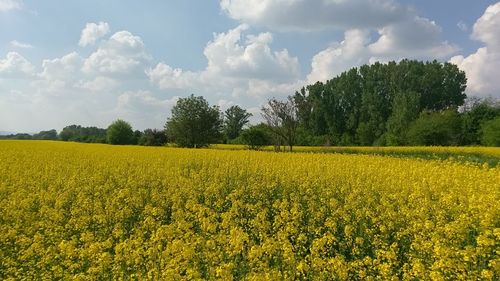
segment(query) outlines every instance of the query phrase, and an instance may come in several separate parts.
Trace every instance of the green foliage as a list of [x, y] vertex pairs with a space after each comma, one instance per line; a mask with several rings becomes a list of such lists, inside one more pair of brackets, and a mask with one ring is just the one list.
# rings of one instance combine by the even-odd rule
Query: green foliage
[[413, 122], [408, 131], [408, 143], [412, 145], [457, 145], [460, 133], [461, 125], [461, 120], [458, 114], [455, 110], [445, 110], [447, 111], [431, 112], [425, 112], [421, 113], [419, 118]]
[[472, 98], [467, 100], [467, 102], [464, 107], [463, 117], [462, 138], [462, 144], [474, 144], [476, 145], [481, 143], [481, 126], [484, 122], [495, 119], [496, 117], [500, 116], [500, 102], [496, 101], [492, 99], [486, 99]]
[[18, 134], [2, 135], [1, 134], [0, 139], [7, 139], [24, 140], [30, 140], [32, 139], [32, 135], [25, 133], [16, 133]]
[[481, 127], [481, 142], [483, 145], [490, 146], [500, 146], [500, 117], [496, 117], [495, 119], [488, 121], [484, 122]]
[[135, 139], [134, 136], [134, 132], [130, 124], [124, 120], [118, 119], [109, 126], [107, 130], [107, 137], [106, 139], [109, 144], [120, 145], [134, 144]]
[[280, 146], [282, 141], [288, 145], [290, 153], [294, 144], [296, 143], [296, 133], [298, 125], [297, 107], [293, 98], [294, 97], [288, 97], [288, 99], [284, 101], [280, 101], [274, 98], [270, 99], [266, 105], [262, 107], [262, 116], [265, 120], [268, 126], [274, 135], [275, 141], [275, 145]]
[[392, 107], [392, 112], [386, 124], [387, 131], [384, 138], [385, 144], [390, 146], [405, 145], [408, 143], [406, 133], [407, 135], [408, 126], [417, 118], [420, 111], [420, 94], [413, 92], [408, 93], [399, 93], [394, 96]]
[[416, 119], [421, 111], [433, 112], [451, 109], [456, 109], [464, 103], [466, 82], [465, 73], [452, 64], [447, 63], [404, 60], [398, 63], [392, 61], [386, 64], [376, 63], [355, 68], [341, 74], [324, 83], [318, 82], [308, 86], [295, 93], [294, 98], [298, 110], [297, 114], [300, 126], [315, 136], [322, 136], [328, 134], [333, 145], [365, 145], [382, 144], [399, 145], [407, 143], [406, 131], [410, 123]]
[[263, 146], [271, 144], [271, 137], [269, 134], [269, 130], [265, 128], [262, 126], [250, 126], [252, 127], [246, 129], [242, 131], [241, 135], [241, 139], [250, 149], [257, 150], [261, 148]]
[[234, 139], [238, 137], [244, 125], [246, 125], [249, 121], [248, 119], [253, 115], [237, 105], [229, 107], [225, 112], [224, 117], [224, 132], [227, 139], [230, 140]]
[[329, 145], [329, 139], [327, 135], [316, 136], [309, 131], [305, 130], [303, 127], [299, 127], [298, 129], [297, 127], [296, 141], [297, 145], [302, 146], [318, 146]]
[[150, 129], [146, 129], [139, 140], [139, 145], [150, 146], [162, 146], [166, 144], [167, 142], [167, 136], [164, 130]]
[[47, 131], [40, 131], [38, 134], [34, 134], [32, 138], [32, 139], [39, 140], [56, 140], [57, 138], [57, 131], [54, 129]]
[[106, 129], [99, 128], [95, 127], [83, 127], [79, 125], [71, 125], [63, 128], [59, 135], [59, 138], [64, 141], [70, 141], [92, 143], [106, 143]]
[[172, 116], [167, 122], [165, 126], [166, 131], [169, 138], [178, 145], [182, 147], [203, 147], [220, 140], [221, 134], [222, 120], [220, 111], [217, 106], [209, 106], [208, 102], [201, 96], [196, 96], [192, 95], [186, 98], [180, 98], [172, 110]]
[[136, 145], [139, 144], [140, 139], [142, 138], [143, 134], [141, 131], [137, 130], [135, 130], [133, 134], [133, 139], [132, 144]]

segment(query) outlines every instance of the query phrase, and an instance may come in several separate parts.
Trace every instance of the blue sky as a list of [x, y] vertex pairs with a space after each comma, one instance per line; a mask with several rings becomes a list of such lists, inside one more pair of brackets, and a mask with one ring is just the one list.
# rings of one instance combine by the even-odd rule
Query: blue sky
[[448, 61], [455, 63], [466, 72], [469, 80], [468, 91], [469, 96], [487, 96], [500, 97], [500, 88], [495, 81], [500, 74], [500, 39], [500, 3], [493, 1], [343, 0], [232, 0], [210, 1], [178, 0], [162, 1], [59, 1], [0, 0], [0, 131], [31, 132], [54, 128], [58, 130], [69, 124], [93, 125], [105, 127], [115, 119], [122, 118], [130, 122], [135, 128], [162, 127], [177, 99], [192, 93], [205, 96], [210, 102], [224, 109], [235, 103], [249, 109], [258, 121], [260, 107], [269, 97], [285, 97], [306, 84], [330, 78], [352, 67], [377, 61], [399, 60], [403, 58]]

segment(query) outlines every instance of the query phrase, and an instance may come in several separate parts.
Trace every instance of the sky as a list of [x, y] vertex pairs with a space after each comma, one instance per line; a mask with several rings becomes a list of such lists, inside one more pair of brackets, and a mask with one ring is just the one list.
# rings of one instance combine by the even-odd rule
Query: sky
[[271, 97], [284, 98], [305, 85], [330, 79], [350, 68], [371, 63], [405, 59], [434, 60], [455, 63], [468, 77], [467, 96], [500, 98], [500, 2], [480, 0], [249, 0], [153, 0], [145, 1], [115, 0], [101, 1], [97, 0], [71, 1], [0, 0], [0, 132], [35, 132], [52, 129], [60, 130], [65, 126], [73, 124], [106, 128], [112, 121], [119, 118], [128, 121], [135, 129], [162, 128], [177, 100], [191, 94], [204, 96], [210, 103], [224, 110], [233, 105], [239, 105], [253, 113], [252, 122], [260, 120], [260, 108]]

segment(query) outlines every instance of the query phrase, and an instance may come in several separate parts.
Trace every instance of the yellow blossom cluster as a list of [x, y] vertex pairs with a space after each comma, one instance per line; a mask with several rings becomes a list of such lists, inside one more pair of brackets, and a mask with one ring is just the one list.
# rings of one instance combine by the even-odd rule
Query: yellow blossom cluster
[[[336, 153], [355, 153], [378, 154], [387, 154], [391, 153], [396, 154], [416, 154], [460, 156], [467, 155], [474, 155], [486, 157], [493, 157], [500, 158], [500, 147], [464, 147], [442, 146], [413, 146], [409, 147], [405, 146], [343, 146], [294, 146], [292, 151], [301, 152], [313, 152]], [[241, 150], [246, 149], [246, 145], [230, 144], [217, 144], [212, 146], [213, 148], [227, 150]], [[261, 149], [267, 151], [272, 151], [276, 148], [272, 146], [266, 146]], [[289, 148], [281, 146], [281, 150], [286, 150]]]
[[429, 160], [368, 155], [280, 153], [202, 149], [159, 148], [35, 141], [0, 141], [0, 280], [329, 280], [500, 280], [500, 168], [445, 160]]

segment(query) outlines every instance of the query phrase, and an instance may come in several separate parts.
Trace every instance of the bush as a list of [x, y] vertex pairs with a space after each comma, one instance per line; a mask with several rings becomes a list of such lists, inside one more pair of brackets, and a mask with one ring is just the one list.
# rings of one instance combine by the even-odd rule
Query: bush
[[324, 135], [315, 135], [308, 131], [300, 127], [297, 130], [296, 144], [300, 146], [321, 146], [328, 145], [329, 141], [328, 140], [328, 136]]
[[458, 145], [461, 128], [461, 120], [457, 112], [453, 110], [446, 110], [448, 111], [432, 112], [424, 112], [420, 114], [420, 117], [411, 124], [407, 135], [409, 144], [414, 145]]
[[146, 129], [139, 140], [139, 144], [141, 145], [148, 146], [162, 146], [166, 144], [167, 142], [167, 138], [166, 134], [164, 130], [150, 129]]
[[134, 142], [134, 132], [130, 124], [124, 120], [118, 119], [109, 126], [107, 130], [107, 143], [116, 145], [120, 145], [133, 144]]
[[241, 140], [242, 140], [244, 144], [248, 145], [249, 148], [254, 150], [258, 150], [263, 146], [268, 145], [271, 143], [271, 139], [267, 132], [262, 128], [259, 126], [253, 126], [249, 128], [242, 131], [241, 136]]
[[500, 146], [500, 117], [498, 117], [494, 119], [489, 121], [484, 122], [481, 127], [481, 142], [483, 145], [490, 146]]

